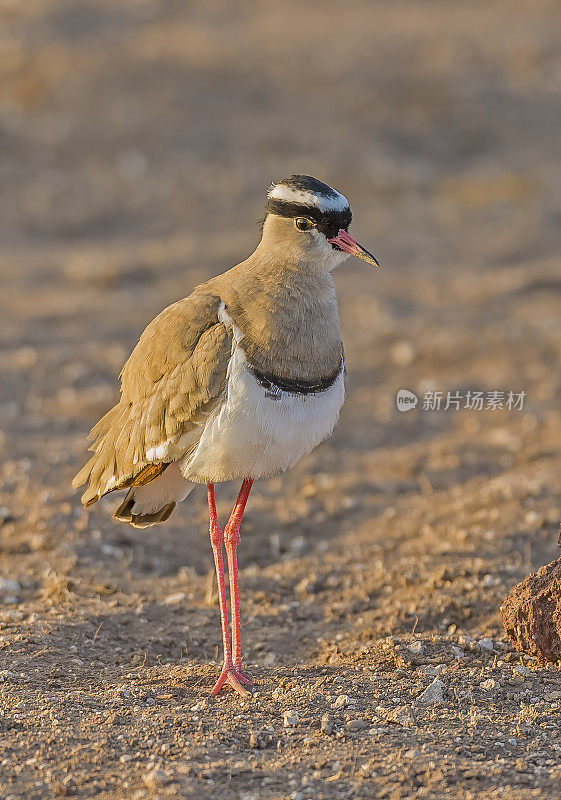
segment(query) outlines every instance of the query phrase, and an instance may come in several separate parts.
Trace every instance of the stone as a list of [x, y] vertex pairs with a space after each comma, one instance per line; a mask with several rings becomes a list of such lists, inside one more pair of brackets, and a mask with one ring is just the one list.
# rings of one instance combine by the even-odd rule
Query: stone
[[286, 710], [283, 714], [283, 725], [285, 728], [296, 727], [298, 723], [298, 712], [295, 710]]
[[8, 592], [13, 594], [17, 594], [21, 591], [21, 587], [18, 581], [8, 578], [0, 577], [0, 592]]
[[368, 725], [364, 720], [360, 719], [351, 719], [346, 724], [346, 729], [349, 731], [354, 732], [366, 729]]
[[275, 740], [274, 735], [274, 730], [271, 728], [260, 730], [250, 730], [249, 747], [252, 749], [265, 749], [274, 745]]
[[177, 592], [179, 593], [170, 594], [164, 599], [163, 604], [168, 605], [176, 605], [181, 603], [187, 599], [187, 596], [185, 592]]
[[536, 657], [554, 662], [561, 659], [561, 557], [529, 575], [509, 592], [501, 608], [501, 614], [504, 627], [515, 648]]
[[320, 729], [322, 734], [329, 735], [333, 732], [334, 724], [329, 714], [325, 713], [321, 718]]
[[350, 700], [347, 695], [339, 695], [336, 699], [333, 704], [333, 709], [339, 709], [345, 707], [349, 704]]
[[166, 785], [169, 781], [169, 775], [158, 765], [157, 765], [143, 776], [143, 781], [147, 789], [156, 790]]
[[431, 704], [443, 702], [444, 698], [444, 693], [446, 688], [444, 682], [437, 678], [436, 677], [430, 685], [416, 698], [416, 703], [423, 705], [431, 705]]
[[293, 555], [298, 556], [302, 555], [309, 547], [308, 543], [304, 536], [298, 535], [291, 540], [288, 545], [290, 550]]

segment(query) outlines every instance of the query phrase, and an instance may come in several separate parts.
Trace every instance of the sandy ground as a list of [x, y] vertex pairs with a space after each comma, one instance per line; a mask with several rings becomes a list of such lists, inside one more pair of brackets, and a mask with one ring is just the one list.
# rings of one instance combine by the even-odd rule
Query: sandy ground
[[[561, 27], [555, 2], [369, 2], [275, 3], [160, 0], [3, 3], [0, 36], [0, 226], [1, 232], [0, 461], [0, 794], [3, 800], [70, 797], [107, 799], [188, 798], [299, 800], [346, 798], [561, 798], [561, 680], [558, 671], [512, 652], [500, 627], [499, 607], [508, 590], [528, 572], [556, 557], [561, 459], [561, 283], [558, 254], [561, 243]], [[205, 699], [220, 667], [219, 630], [203, 490], [195, 492], [165, 526], [140, 532], [111, 522], [112, 497], [85, 513], [69, 483], [85, 456], [85, 433], [117, 397], [116, 375], [142, 329], [161, 308], [251, 252], [267, 182], [295, 171], [313, 173], [347, 193], [355, 210], [354, 234], [381, 258], [383, 271], [348, 262], [336, 276], [348, 366], [348, 397], [336, 434], [289, 474], [255, 485], [239, 546], [246, 660], [259, 688], [249, 701], [224, 691], [214, 702]], [[526, 392], [522, 410], [422, 410], [427, 392]], [[395, 408], [399, 388], [417, 392], [420, 404], [406, 415]], [[226, 517], [238, 487], [218, 490], [220, 514]]]

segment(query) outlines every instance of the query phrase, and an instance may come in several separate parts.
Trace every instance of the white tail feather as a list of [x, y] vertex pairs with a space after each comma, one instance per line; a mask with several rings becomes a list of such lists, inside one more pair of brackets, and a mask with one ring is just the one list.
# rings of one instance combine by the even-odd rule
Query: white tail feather
[[185, 499], [192, 490], [196, 484], [187, 481], [181, 474], [178, 461], [171, 463], [161, 475], [146, 485], [132, 488], [132, 496], [135, 500], [131, 511], [136, 515], [153, 514], [164, 506], [171, 502], [178, 503]]

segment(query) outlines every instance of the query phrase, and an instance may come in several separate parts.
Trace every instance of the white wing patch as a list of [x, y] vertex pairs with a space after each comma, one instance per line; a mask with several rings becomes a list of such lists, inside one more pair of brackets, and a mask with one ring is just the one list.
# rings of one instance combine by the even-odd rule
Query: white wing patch
[[225, 303], [221, 301], [217, 315], [220, 322], [221, 322], [227, 327], [231, 328], [234, 341], [232, 351], [234, 350], [235, 345], [239, 343], [243, 338], [243, 334], [239, 328], [235, 324], [226, 310]]

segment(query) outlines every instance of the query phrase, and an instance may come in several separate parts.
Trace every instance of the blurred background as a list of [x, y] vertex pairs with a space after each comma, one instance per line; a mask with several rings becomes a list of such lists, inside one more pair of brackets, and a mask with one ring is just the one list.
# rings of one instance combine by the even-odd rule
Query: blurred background
[[[194, 702], [216, 671], [218, 633], [204, 491], [194, 492], [165, 526], [140, 532], [112, 522], [113, 495], [85, 512], [69, 482], [86, 458], [85, 434], [118, 397], [118, 373], [144, 327], [162, 308], [247, 256], [255, 247], [268, 183], [295, 172], [311, 174], [344, 192], [354, 209], [353, 234], [383, 263], [380, 271], [351, 259], [335, 273], [348, 371], [348, 398], [334, 436], [286, 475], [256, 484], [246, 515], [239, 555], [247, 659], [273, 688], [281, 667], [330, 665], [365, 698], [365, 709], [384, 701], [383, 672], [397, 668], [374, 642], [387, 635], [501, 636], [499, 606], [510, 585], [556, 556], [561, 460], [561, 23], [555, 0], [362, 0], [270, 3], [247, 0], [1, 0], [0, 23], [0, 614], [5, 669], [24, 670], [27, 689], [14, 685], [13, 703], [28, 704], [29, 717], [11, 732], [29, 752], [55, 734], [56, 752], [41, 756], [64, 781], [59, 758], [95, 782], [86, 758], [115, 760], [113, 790], [137, 762], [125, 762], [115, 736], [102, 754], [68, 756], [79, 724], [97, 740], [96, 712], [85, 705], [74, 712], [49, 686], [86, 688], [101, 709], [132, 663], [141, 680], [174, 683], [176, 695]], [[395, 401], [400, 388], [415, 392], [524, 391], [524, 409], [424, 411], [398, 412]], [[451, 677], [471, 719], [466, 687], [477, 697], [481, 664], [453, 659], [447, 638], [440, 638], [434, 664], [452, 658]], [[412, 749], [410, 778], [401, 757], [407, 730], [395, 725], [372, 747], [395, 756], [410, 799], [424, 769]], [[129, 718], [131, 739], [171, 740], [178, 729], [172, 703], [158, 702], [140, 733]], [[426, 736], [459, 761], [458, 719], [448, 718], [446, 740], [439, 716]], [[409, 706], [425, 677], [403, 669], [390, 697]], [[511, 740], [521, 706], [504, 689], [499, 747]], [[208, 715], [218, 740], [238, 724], [227, 716]], [[476, 777], [497, 776], [493, 752], [485, 750]], [[227, 514], [237, 486], [222, 486], [218, 494], [221, 515]], [[201, 726], [180, 708], [183, 728], [195, 742]], [[29, 765], [27, 798], [43, 796]], [[332, 782], [321, 796], [352, 796]], [[463, 727], [465, 753], [474, 746], [473, 729]], [[550, 775], [537, 765], [533, 785]], [[199, 756], [204, 766], [208, 742], [203, 736]], [[254, 768], [243, 779], [247, 785], [260, 777]], [[312, 749], [305, 775], [317, 769]], [[540, 737], [527, 747], [540, 756]], [[526, 780], [518, 767], [507, 780]], [[55, 717], [33, 717], [43, 707]], [[275, 715], [259, 724], [278, 725]]]

